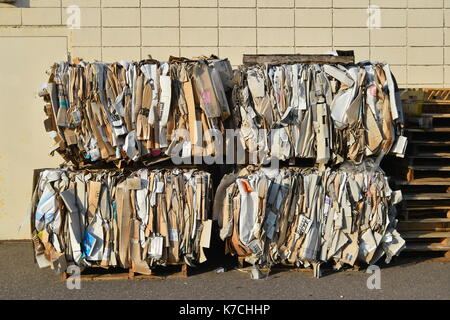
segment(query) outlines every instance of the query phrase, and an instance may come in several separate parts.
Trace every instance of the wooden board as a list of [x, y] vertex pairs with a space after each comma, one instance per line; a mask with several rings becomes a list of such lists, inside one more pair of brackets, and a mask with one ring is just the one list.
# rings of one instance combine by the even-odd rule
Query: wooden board
[[418, 118], [450, 118], [450, 113], [423, 113], [420, 115], [415, 117]]
[[404, 200], [450, 200], [450, 193], [416, 193], [412, 194], [404, 194], [403, 197]]
[[436, 103], [450, 103], [450, 89], [448, 88], [441, 88], [437, 89], [431, 88], [425, 88], [423, 90], [425, 94], [424, 99], [425, 97], [424, 101]]
[[417, 232], [413, 233], [405, 232], [406, 233], [401, 233], [402, 238], [407, 239], [413, 239], [432, 238], [450, 238], [450, 232]]
[[438, 243], [429, 244], [411, 243], [407, 243], [406, 247], [404, 250], [407, 252], [413, 252], [434, 251], [449, 251], [450, 249], [450, 245], [445, 245]]
[[[172, 272], [174, 271], [169, 270], [161, 272], [161, 270], [157, 270], [159, 271], [149, 275], [135, 274], [132, 269], [129, 269], [128, 272], [114, 273], [105, 273], [83, 274], [80, 275], [80, 281], [104, 281], [115, 280], [148, 279], [158, 279], [181, 278], [186, 278], [189, 276], [188, 267], [185, 263], [184, 265], [180, 265], [180, 271]], [[68, 276], [65, 272], [61, 274], [61, 280], [66, 280]]]
[[417, 171], [450, 171], [450, 166], [429, 165], [409, 165], [408, 168]]
[[425, 205], [427, 204], [421, 205], [423, 204], [417, 205], [409, 205], [407, 202], [405, 209], [407, 211], [419, 211], [438, 210], [450, 210], [450, 206], [440, 205]]
[[441, 178], [438, 177], [434, 178], [420, 178], [409, 181], [401, 180], [394, 180], [395, 184], [400, 185], [450, 185], [450, 178]]
[[406, 128], [405, 130], [408, 132], [450, 132], [450, 128], [444, 127], [439, 127], [437, 128]]
[[[311, 272], [314, 270], [311, 268], [301, 268], [293, 266], [285, 265], [276, 265], [271, 268], [259, 268], [260, 271], [264, 274], [268, 274], [271, 272], [294, 271], [297, 272]], [[245, 266], [247, 267], [243, 267], [235, 268], [240, 271], [251, 272], [252, 268], [251, 266]]]
[[441, 153], [437, 152], [433, 153], [429, 153], [421, 152], [423, 153], [418, 153], [414, 155], [407, 155], [407, 157], [412, 158], [450, 158], [450, 153]]
[[[314, 273], [313, 267], [297, 267], [293, 265], [285, 264], [278, 264], [268, 268], [259, 268], [259, 271], [265, 275], [269, 275], [274, 272], [276, 273], [281, 272], [307, 272]], [[356, 262], [353, 267], [349, 265], [345, 265], [345, 268], [340, 269], [339, 272], [346, 271], [360, 271], [360, 267]], [[251, 272], [252, 266], [243, 267], [235, 268], [235, 270], [246, 272]], [[336, 272], [329, 265], [323, 264], [321, 267], [322, 272], [325, 271], [330, 271]]]
[[333, 56], [335, 55], [317, 54], [258, 54], [243, 54], [243, 65], [266, 64], [276, 65], [285, 64], [305, 63], [330, 64], [355, 64], [355, 59], [353, 51], [346, 52], [342, 52], [346, 55]]
[[424, 219], [412, 219], [400, 221], [399, 223], [448, 223], [450, 222], [450, 218], [426, 218]]
[[132, 270], [129, 271], [130, 279], [159, 279], [180, 278], [187, 278], [188, 276], [188, 267], [186, 264], [182, 264], [184, 265], [181, 265], [181, 271], [168, 274], [156, 274], [146, 275], [138, 274], [140, 275], [135, 275]]
[[450, 88], [411, 88], [404, 91], [401, 97], [403, 101], [408, 102], [413, 101], [426, 103], [433, 104], [450, 104]]
[[417, 144], [426, 145], [430, 144], [435, 145], [450, 145], [450, 141], [446, 141], [428, 140], [412, 140], [408, 143], [411, 144]]

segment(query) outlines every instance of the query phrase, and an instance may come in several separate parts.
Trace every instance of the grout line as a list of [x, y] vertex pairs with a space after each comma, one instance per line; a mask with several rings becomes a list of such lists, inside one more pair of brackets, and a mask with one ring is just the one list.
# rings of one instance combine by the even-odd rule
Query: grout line
[[[73, 40], [72, 35], [73, 37], [73, 33], [72, 29], [69, 29], [67, 34], [66, 37], [66, 56], [69, 64], [73, 58]], [[60, 19], [61, 17], [60, 23], [62, 27], [63, 25], [63, 13], [62, 0], [59, 1], [60, 7], [59, 6], [60, 12]], [[81, 7], [80, 9], [80, 15], [81, 13]], [[68, 27], [66, 22], [66, 28]], [[69, 57], [70, 55], [70, 59], [68, 59]]]
[[100, 45], [101, 49], [100, 54], [100, 60], [103, 61], [103, 13], [102, 4], [102, 0], [100, 0]]
[[331, 7], [331, 22], [332, 33], [331, 35], [332, 39], [331, 48], [333, 52], [335, 50], [334, 39], [334, 29], [335, 31], [334, 24], [334, 0], [332, 0]]
[[140, 19], [139, 23], [140, 39], [140, 60], [143, 60], [142, 51], [143, 42], [142, 35], [142, 0], [139, 0], [139, 6], [140, 16], [139, 14]]
[[445, 85], [445, 43], [445, 23], [446, 25], [445, 18], [445, 1], [443, 1], [442, 8], [442, 14], [443, 18], [442, 23], [442, 41], [443, 39], [442, 46], [442, 55], [443, 53], [442, 60], [442, 86], [444, 89]]
[[[366, 22], [366, 27], [370, 29], [368, 30], [369, 34], [369, 47], [368, 45], [369, 55], [368, 60], [371, 61], [372, 59], [372, 52], [371, 47], [372, 49], [372, 44], [371, 39], [372, 29], [369, 28], [370, 25], [371, 24]], [[372, 4], [372, 0], [369, 0], [369, 8]], [[380, 23], [382, 23], [381, 11], [380, 14]], [[370, 19], [370, 17], [366, 17], [366, 19]], [[382, 28], [381, 25], [380, 28]], [[367, 14], [367, 11], [366, 12]]]
[[[227, 48], [252, 48], [255, 46], [247, 45], [224, 45], [220, 47]], [[175, 46], [155, 45], [144, 45], [143, 48], [176, 48], [179, 46]], [[138, 46], [128, 45], [105, 45], [104, 48], [117, 47], [122, 47], [135, 48]], [[292, 45], [273, 46], [269, 45], [259, 46], [262, 48], [271, 48], [275, 47], [284, 48], [292, 48]], [[213, 47], [215, 46], [201, 45], [186, 45], [185, 48], [194, 48]], [[95, 45], [77, 45], [74, 47], [87, 48], [99, 48]], [[37, 37], [31, 37], [34, 38], [47, 38], [51, 37], [56, 38], [63, 37], [65, 36], [41, 36]], [[18, 36], [1, 36], [0, 34], [0, 38], [14, 38]], [[329, 48], [329, 46], [312, 46], [315, 48]], [[311, 46], [299, 46], [299, 48], [311, 48]], [[25, 38], [30, 36], [22, 36]], [[357, 47], [360, 48], [365, 48], [363, 47]], [[434, 64], [436, 66], [439, 64]]]
[[[294, 27], [278, 26], [260, 26], [259, 29], [291, 29]], [[256, 27], [254, 26], [238, 26], [224, 26], [221, 28], [236, 29], [251, 29]], [[142, 26], [143, 29], [148, 28], [158, 28], [162, 29], [171, 28], [179, 28], [175, 25], [169, 26], [155, 26], [149, 25], [147, 26]], [[368, 29], [364, 26], [360, 26], [352, 27], [354, 26], [338, 27], [336, 25], [335, 29]], [[193, 29], [197, 29], [214, 28], [216, 27], [211, 25], [209, 26], [187, 26], [184, 28]], [[61, 27], [61, 25], [25, 25], [22, 27]], [[124, 29], [129, 28], [135, 28], [140, 27], [137, 25], [135, 26], [104, 26], [104, 28], [120, 28]], [[305, 29], [330, 28], [330, 26], [314, 26], [310, 27], [306, 26], [302, 26], [301, 28]], [[411, 29], [442, 29], [442, 27], [411, 27]], [[405, 29], [405, 27], [385, 27], [385, 29]], [[1, 25], [0, 27], [17, 27], [17, 25]], [[87, 26], [82, 28], [98, 28], [98, 26], [93, 25], [91, 26]]]
[[255, 3], [255, 17], [256, 35], [255, 43], [256, 45], [256, 49], [255, 47], [256, 54], [259, 54], [258, 34], [259, 34], [258, 17], [258, 0], [256, 0]]
[[406, 12], [406, 68], [405, 72], [406, 78], [406, 83], [409, 88], [409, 77], [408, 73], [409, 69], [409, 53], [410, 55], [409, 46], [409, 2], [407, 3]]
[[180, 0], [178, 0], [178, 17], [179, 15], [178, 24], [179, 22], [178, 27], [179, 38], [178, 41], [178, 56], [181, 57], [181, 7]]
[[294, 15], [293, 19], [294, 17], [293, 25], [294, 25], [293, 29], [294, 27], [294, 42], [293, 40], [294, 46], [294, 54], [298, 53], [297, 52], [296, 39], [296, 13], [295, 2], [294, 0], [294, 5], [293, 9], [294, 13], [293, 15]]
[[217, 35], [217, 54], [219, 58], [221, 57], [220, 48], [220, 31], [219, 14], [219, 1], [216, 1], [216, 11]]

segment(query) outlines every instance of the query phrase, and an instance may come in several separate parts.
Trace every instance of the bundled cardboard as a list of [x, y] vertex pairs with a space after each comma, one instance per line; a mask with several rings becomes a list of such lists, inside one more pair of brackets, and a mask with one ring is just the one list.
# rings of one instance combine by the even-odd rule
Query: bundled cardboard
[[395, 142], [395, 153], [402, 155], [406, 147], [406, 140], [402, 137], [403, 125], [403, 114], [397, 86], [388, 64], [362, 62], [356, 65], [296, 64], [242, 66], [236, 73], [233, 99], [236, 117], [235, 122], [240, 131], [240, 139], [246, 150], [257, 160], [251, 164], [263, 163], [274, 157], [280, 160], [286, 160], [294, 158], [315, 158], [317, 163], [340, 163], [348, 159], [358, 163], [368, 156], [382, 156], [390, 152]]
[[208, 248], [211, 234], [211, 220], [209, 220], [211, 190], [212, 186], [210, 173], [194, 170], [168, 169], [158, 170], [142, 169], [129, 173], [119, 170], [77, 171], [51, 169], [42, 171], [38, 178], [33, 196], [32, 215], [32, 237], [34, 244], [36, 260], [41, 268], [50, 266], [58, 273], [65, 271], [68, 265], [132, 268], [136, 272], [148, 275], [155, 266], [160, 265], [185, 263], [191, 266], [206, 259], [202, 248]]
[[[46, 130], [56, 143], [54, 150], [58, 151], [67, 161], [71, 161], [75, 164], [88, 164], [98, 161], [110, 162], [119, 160], [134, 161], [162, 156], [168, 157], [180, 154], [184, 157], [211, 155], [222, 152], [214, 142], [211, 132], [221, 135], [224, 131], [223, 121], [231, 115], [226, 93], [231, 92], [232, 70], [228, 60], [221, 60], [213, 56], [209, 59], [189, 60], [182, 58], [171, 58], [168, 63], [154, 60], [144, 60], [140, 62], [89, 63], [79, 60], [73, 64], [62, 62], [53, 66], [50, 71], [50, 78], [40, 93], [46, 101], [45, 111], [48, 117], [44, 122]], [[205, 132], [210, 132], [203, 140], [199, 127]], [[200, 147], [208, 146], [204, 152]]]
[[[240, 143], [252, 158], [247, 158], [237, 151], [237, 157], [258, 164], [275, 159], [314, 158], [319, 168], [256, 168], [251, 166], [223, 178], [216, 192], [213, 209], [227, 252], [239, 255], [255, 266], [271, 266], [278, 263], [314, 267], [318, 276], [321, 262], [333, 261], [337, 269], [361, 261], [372, 264], [385, 254], [388, 261], [403, 249], [405, 243], [396, 230], [395, 204], [401, 200], [401, 193], [390, 189], [385, 176], [378, 166], [383, 156], [389, 152], [403, 157], [407, 142], [403, 135], [403, 113], [395, 80], [387, 64], [364, 62], [357, 64], [313, 64], [245, 65], [233, 73], [229, 61], [213, 57], [194, 60], [171, 57], [167, 63], [150, 59], [139, 62], [89, 63], [79, 60], [71, 64], [62, 62], [52, 67], [49, 80], [42, 90], [47, 118], [44, 123], [47, 132], [56, 142], [54, 150], [77, 166], [110, 162], [141, 162], [145, 165], [160, 159], [217, 157], [236, 150], [224, 145], [225, 128], [239, 129], [230, 140], [237, 136]], [[195, 170], [169, 169], [153, 170], [145, 167], [134, 171], [115, 170], [73, 171], [66, 169], [41, 171], [33, 196], [32, 230], [36, 259], [41, 267], [50, 266], [58, 272], [64, 272], [68, 265], [130, 268], [139, 273], [148, 274], [158, 265], [186, 263], [190, 266], [207, 260], [202, 248], [209, 248], [212, 224], [209, 217], [212, 183], [209, 173]]]
[[324, 262], [333, 261], [338, 269], [345, 264], [353, 265], [357, 260], [372, 264], [385, 254], [388, 261], [402, 250], [405, 242], [395, 229], [397, 220], [395, 206], [401, 199], [401, 192], [391, 190], [384, 174], [374, 163], [373, 159], [368, 159], [358, 166], [347, 161], [337, 169], [291, 168], [279, 169], [263, 168], [257, 169], [251, 166], [241, 170], [237, 175], [227, 175], [218, 188], [224, 190], [223, 194], [217, 193], [214, 203], [214, 218], [219, 222], [221, 238], [226, 241], [226, 252], [244, 257], [247, 262], [257, 266], [269, 267], [279, 263], [301, 266], [317, 266]]

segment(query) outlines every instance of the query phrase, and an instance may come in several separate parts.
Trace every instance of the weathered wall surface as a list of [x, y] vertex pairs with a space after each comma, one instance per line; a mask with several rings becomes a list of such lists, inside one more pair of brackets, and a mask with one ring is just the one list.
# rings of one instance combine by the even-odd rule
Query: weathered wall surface
[[[2, 64], [0, 79], [1, 112], [0, 163], [0, 239], [28, 239], [28, 224], [18, 233], [18, 227], [27, 215], [31, 193], [32, 169], [56, 166], [61, 162], [61, 158], [47, 156], [52, 143], [43, 130], [43, 104], [37, 96], [38, 87], [46, 78], [44, 71], [54, 62], [66, 59], [67, 53], [92, 61], [139, 60], [151, 55], [158, 59], [167, 59], [169, 55], [196, 56], [214, 54], [231, 59], [233, 66], [241, 63], [243, 53], [321, 53], [336, 49], [354, 49], [358, 60], [381, 60], [390, 62], [401, 87], [450, 87], [450, 0], [17, 0], [14, 5], [0, 3], [0, 60]], [[69, 6], [77, 6], [80, 10], [80, 29], [69, 29], [66, 24], [76, 22]], [[368, 6], [378, 6], [379, 10], [368, 11]], [[368, 19], [374, 23], [374, 28], [368, 28]]]

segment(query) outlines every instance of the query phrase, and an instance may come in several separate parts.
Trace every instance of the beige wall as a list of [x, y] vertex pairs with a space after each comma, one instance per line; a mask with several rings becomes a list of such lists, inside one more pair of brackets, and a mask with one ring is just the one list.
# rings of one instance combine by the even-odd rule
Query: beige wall
[[33, 168], [57, 167], [61, 160], [59, 156], [51, 158], [48, 154], [52, 144], [51, 139], [47, 137], [42, 123], [45, 118], [43, 111], [43, 105], [37, 95], [38, 88], [44, 79], [45, 66], [50, 65], [53, 61], [63, 59], [67, 49], [66, 39], [62, 37], [53, 37], [43, 36], [39, 37], [0, 37], [0, 59], [1, 63], [0, 80], [0, 126], [1, 130], [0, 143], [0, 239], [19, 239], [28, 238], [30, 224], [26, 223], [20, 232], [18, 230], [19, 226], [26, 218], [30, 204]]
[[[193, 56], [214, 54], [230, 58], [234, 66], [241, 63], [243, 53], [322, 53], [332, 49], [354, 49], [358, 60], [370, 59], [390, 62], [401, 85], [415, 87], [450, 87], [450, 9], [450, 0], [17, 0], [15, 5], [0, 4], [0, 60], [2, 64], [0, 80], [1, 113], [0, 162], [0, 239], [28, 238], [28, 224], [18, 233], [18, 226], [25, 219], [29, 205], [33, 168], [56, 167], [62, 160], [58, 157], [52, 158], [47, 155], [51, 144], [43, 129], [43, 103], [36, 97], [40, 83], [46, 80], [44, 72], [52, 62], [64, 59], [68, 52], [91, 61], [140, 60], [149, 54], [158, 59], [167, 59], [169, 55]], [[66, 27], [67, 16], [66, 7], [77, 4], [81, 9], [81, 30], [71, 30]], [[378, 5], [381, 9], [381, 29], [369, 30], [367, 26], [368, 5]]]

